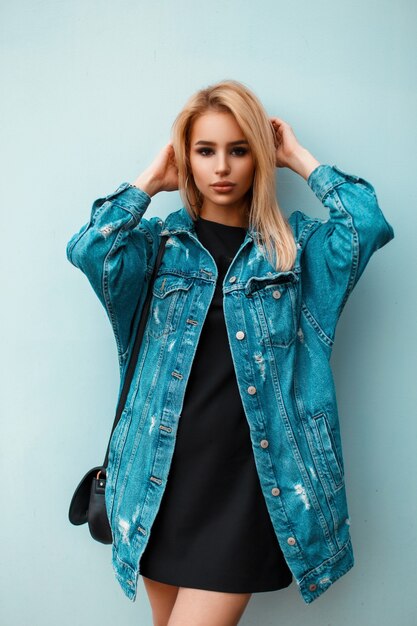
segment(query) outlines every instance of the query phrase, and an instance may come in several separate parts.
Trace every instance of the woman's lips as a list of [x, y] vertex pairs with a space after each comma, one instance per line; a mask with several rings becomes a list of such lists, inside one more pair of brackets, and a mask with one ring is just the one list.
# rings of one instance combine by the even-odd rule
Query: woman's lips
[[235, 185], [231, 183], [224, 183], [220, 184], [215, 184], [211, 185], [214, 190], [221, 193], [227, 192], [231, 191], [234, 187]]

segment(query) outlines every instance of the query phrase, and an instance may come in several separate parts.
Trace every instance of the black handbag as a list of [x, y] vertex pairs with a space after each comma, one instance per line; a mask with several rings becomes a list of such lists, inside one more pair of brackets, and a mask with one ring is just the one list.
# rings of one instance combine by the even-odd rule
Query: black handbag
[[106, 544], [111, 544], [113, 539], [107, 513], [105, 501], [106, 471], [111, 438], [123, 411], [135, 369], [152, 296], [152, 286], [162, 258], [168, 236], [162, 236], [154, 268], [151, 277], [147, 295], [144, 304], [138, 329], [118, 405], [103, 465], [94, 467], [87, 472], [77, 487], [72, 497], [69, 509], [69, 521], [76, 526], [88, 523], [91, 536], [97, 541]]

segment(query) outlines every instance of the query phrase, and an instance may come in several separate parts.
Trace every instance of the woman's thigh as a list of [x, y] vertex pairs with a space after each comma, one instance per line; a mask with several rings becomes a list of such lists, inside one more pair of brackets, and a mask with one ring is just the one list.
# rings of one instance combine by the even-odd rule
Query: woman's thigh
[[151, 606], [154, 626], [167, 626], [169, 618], [176, 600], [179, 588], [178, 586], [162, 583], [143, 576], [142, 576], [145, 588], [148, 595]]
[[252, 593], [228, 593], [196, 589], [184, 587], [180, 587], [178, 593], [171, 615], [168, 622], [168, 626], [236, 626], [238, 623], [251, 597]]

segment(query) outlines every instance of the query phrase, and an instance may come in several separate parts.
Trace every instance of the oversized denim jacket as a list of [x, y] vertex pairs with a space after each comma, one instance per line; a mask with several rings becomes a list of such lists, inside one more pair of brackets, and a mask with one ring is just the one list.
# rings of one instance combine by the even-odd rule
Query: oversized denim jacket
[[[297, 255], [293, 270], [277, 271], [267, 260], [250, 227], [226, 274], [222, 285], [225, 321], [241, 399], [248, 423], [255, 462], [267, 507], [278, 541], [305, 603], [311, 603], [354, 565], [350, 534], [338, 411], [330, 360], [338, 319], [348, 298], [373, 253], [395, 237], [379, 206], [373, 185], [358, 176], [347, 174], [337, 167], [321, 163], [309, 176], [307, 183], [329, 212], [328, 219], [312, 218], [297, 209], [288, 218], [296, 241]], [[120, 393], [161, 236], [169, 234], [164, 255], [154, 284], [150, 312], [133, 380], [124, 410], [111, 439], [105, 499], [113, 536], [112, 565], [122, 590], [131, 601], [136, 599], [141, 556], [146, 546], [167, 482], [186, 387], [205, 317], [214, 294], [218, 272], [213, 257], [198, 240], [192, 220], [184, 207], [169, 214], [165, 221], [157, 217], [143, 218], [151, 199], [147, 193], [125, 182], [115, 192], [93, 202], [90, 220], [67, 243], [67, 258], [86, 275], [109, 316], [116, 340], [120, 369]]]

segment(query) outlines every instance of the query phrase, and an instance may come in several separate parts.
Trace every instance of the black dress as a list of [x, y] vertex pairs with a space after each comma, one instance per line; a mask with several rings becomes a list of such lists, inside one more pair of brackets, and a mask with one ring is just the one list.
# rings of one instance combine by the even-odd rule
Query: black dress
[[223, 313], [222, 283], [229, 265], [245, 237], [246, 228], [221, 224], [199, 217], [195, 223], [197, 236], [216, 261], [219, 275], [215, 293], [203, 327], [186, 390], [183, 407], [179, 421], [173, 458], [164, 494], [140, 563], [140, 574], [157, 581], [174, 585], [217, 591], [243, 593], [265, 592], [287, 587], [292, 581], [292, 575], [282, 553], [269, 516], [256, 469], [249, 428], [238, 389]]

